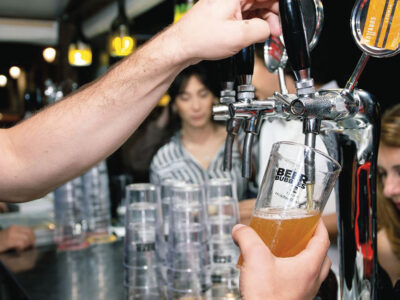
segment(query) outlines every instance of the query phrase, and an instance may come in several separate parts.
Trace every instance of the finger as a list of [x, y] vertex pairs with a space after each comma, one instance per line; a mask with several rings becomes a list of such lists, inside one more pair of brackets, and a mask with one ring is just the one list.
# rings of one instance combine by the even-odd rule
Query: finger
[[244, 19], [250, 20], [254, 18], [260, 18], [268, 23], [268, 24], [270, 28], [271, 35], [276, 36], [282, 35], [282, 31], [281, 22], [278, 15], [271, 12], [272, 11], [266, 10], [259, 10], [257, 11], [251, 11], [245, 14], [244, 15]]
[[279, 12], [279, 2], [277, 1], [273, 1], [267, 0], [263, 1], [261, 0], [250, 3], [248, 1], [242, 0], [241, 3], [241, 8], [243, 12], [262, 9], [270, 11], [276, 14], [280, 13]]
[[31, 245], [33, 243], [35, 239], [35, 235], [33, 230], [29, 227], [23, 226], [16, 226], [14, 229], [20, 233], [25, 235], [25, 236], [28, 240]]
[[270, 251], [256, 232], [251, 228], [245, 225], [238, 224], [233, 227], [232, 232], [233, 239], [240, 249], [244, 259], [251, 259], [252, 255], [249, 253], [255, 253], [254, 257], [257, 261], [258, 256], [256, 252], [261, 251], [263, 256], [268, 255], [272, 257], [272, 255]]
[[282, 29], [279, 16], [273, 13], [267, 13], [264, 17], [265, 20], [269, 23], [271, 35], [276, 36], [280, 36], [282, 33]]
[[237, 32], [240, 32], [243, 37], [246, 37], [246, 41], [252, 43], [264, 42], [270, 35], [271, 32], [270, 29], [269, 23], [264, 20], [257, 18], [251, 18], [253, 19], [241, 20], [243, 21], [238, 21], [239, 28]]
[[29, 243], [32, 244], [35, 242], [35, 235], [34, 231], [30, 228], [28, 228], [30, 227], [26, 228], [26, 234], [29, 240]]
[[23, 250], [33, 245], [34, 241], [34, 235], [33, 237], [30, 231], [19, 231], [16, 233], [11, 237], [10, 236], [11, 240], [10, 243], [12, 247], [16, 248], [18, 250]]
[[27, 243], [27, 236], [20, 232], [17, 232], [11, 236], [8, 242], [8, 248], [10, 249], [14, 249], [18, 251], [22, 251]]
[[319, 284], [323, 284], [322, 283], [327, 277], [329, 273], [332, 263], [329, 257], [327, 256], [326, 256], [324, 261], [322, 265], [318, 280]]
[[312, 259], [318, 264], [322, 264], [325, 258], [329, 248], [330, 243], [328, 233], [326, 228], [321, 219], [320, 219], [317, 226], [313, 236], [310, 240], [306, 247], [306, 249], [302, 251], [299, 255], [308, 257], [304, 259]]

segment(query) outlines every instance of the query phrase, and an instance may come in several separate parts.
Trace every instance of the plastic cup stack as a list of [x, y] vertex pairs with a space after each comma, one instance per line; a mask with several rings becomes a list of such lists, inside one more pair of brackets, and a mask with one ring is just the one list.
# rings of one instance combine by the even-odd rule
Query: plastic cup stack
[[126, 201], [125, 226], [124, 254], [125, 284], [128, 299], [161, 299], [162, 277], [160, 271], [160, 263], [162, 254], [165, 250], [164, 240], [162, 232], [159, 196], [159, 191], [157, 186], [150, 184], [131, 184], [126, 187]]

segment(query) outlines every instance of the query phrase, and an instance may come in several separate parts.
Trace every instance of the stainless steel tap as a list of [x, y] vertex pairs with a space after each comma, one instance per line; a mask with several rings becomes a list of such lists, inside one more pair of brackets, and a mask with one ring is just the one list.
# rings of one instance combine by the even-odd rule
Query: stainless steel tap
[[[238, 134], [242, 126], [246, 133], [243, 148], [242, 175], [246, 178], [250, 178], [252, 173], [252, 146], [254, 141], [254, 137], [259, 133], [262, 120], [264, 114], [271, 111], [272, 107], [268, 106], [273, 103], [269, 101], [256, 101], [254, 93], [255, 89], [251, 82], [252, 78], [254, 63], [254, 44], [243, 49], [229, 61], [222, 61], [220, 64], [222, 70], [235, 70], [230, 72], [236, 74], [237, 89], [236, 92], [232, 89], [228, 90], [226, 88], [222, 90], [220, 101], [221, 105], [213, 107], [214, 118], [218, 120], [227, 120], [227, 137], [225, 145], [225, 149], [224, 166], [225, 170], [230, 170], [232, 158], [232, 150], [234, 139]], [[229, 63], [234, 65], [234, 68], [230, 68]], [[227, 88], [227, 82], [222, 85]]]
[[[261, 122], [267, 118], [299, 119], [303, 120], [303, 130], [306, 146], [315, 147], [316, 134], [321, 137], [330, 155], [341, 163], [343, 169], [336, 187], [336, 199], [338, 230], [338, 245], [340, 257], [339, 299], [377, 299], [380, 294], [377, 253], [376, 186], [376, 175], [380, 125], [380, 115], [379, 106], [373, 96], [366, 91], [356, 88], [359, 77], [367, 62], [369, 56], [381, 57], [394, 55], [400, 52], [400, 45], [394, 50], [372, 48], [361, 43], [363, 20], [367, 15], [368, 4], [363, 0], [357, 1], [353, 10], [351, 23], [356, 43], [364, 53], [344, 89], [315, 90], [313, 80], [310, 76], [311, 65], [308, 44], [310, 40], [306, 33], [301, 4], [307, 0], [279, 0], [284, 42], [289, 61], [296, 78], [296, 94], [287, 94], [284, 89], [265, 100], [255, 100], [251, 97], [254, 90], [243, 88], [237, 90], [235, 102], [214, 107], [213, 112], [216, 119], [240, 119], [246, 124], [247, 140], [244, 152], [251, 153], [252, 137], [258, 133]], [[307, 157], [305, 163], [308, 182], [312, 186], [314, 175], [314, 157]], [[245, 157], [243, 175], [249, 176], [249, 159]], [[242, 92], [244, 96], [238, 96]]]

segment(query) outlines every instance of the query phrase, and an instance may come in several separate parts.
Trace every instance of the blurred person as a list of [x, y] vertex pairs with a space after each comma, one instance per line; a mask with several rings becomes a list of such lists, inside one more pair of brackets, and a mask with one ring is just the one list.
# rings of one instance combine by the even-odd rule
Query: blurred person
[[170, 132], [166, 137], [166, 144], [158, 150], [152, 161], [150, 172], [151, 183], [160, 183], [167, 179], [176, 179], [191, 183], [204, 184], [209, 178], [231, 178], [235, 183], [239, 200], [246, 198], [249, 190], [247, 180], [241, 176], [241, 150], [243, 142], [243, 135], [235, 140], [232, 152], [232, 168], [230, 172], [224, 172], [223, 166], [226, 131], [225, 124], [213, 121], [212, 114], [212, 106], [217, 103], [216, 89], [210, 81], [205, 65], [199, 64], [187, 68], [179, 74], [169, 89], [169, 94], [171, 98], [170, 107], [170, 121], [167, 127]]
[[[167, 127], [169, 119], [169, 112], [168, 105], [162, 106], [158, 105], [138, 128], [135, 132], [124, 144], [121, 148], [122, 154], [122, 161], [125, 169], [132, 177], [135, 182], [149, 182], [150, 178], [150, 165], [153, 157], [162, 144], [169, 132]], [[169, 95], [165, 95], [164, 97], [169, 97]]]
[[388, 273], [393, 285], [400, 277], [400, 103], [387, 111], [383, 116], [381, 126], [381, 133], [379, 150], [378, 155], [378, 186], [377, 193], [378, 197], [377, 201], [378, 215], [378, 233], [377, 237], [378, 249], [378, 260], [383, 269]]

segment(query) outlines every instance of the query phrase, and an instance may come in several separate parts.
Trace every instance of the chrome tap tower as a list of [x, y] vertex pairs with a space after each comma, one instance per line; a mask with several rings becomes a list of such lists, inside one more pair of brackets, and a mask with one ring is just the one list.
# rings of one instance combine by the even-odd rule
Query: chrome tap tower
[[[243, 176], [249, 179], [251, 172], [251, 153], [254, 136], [258, 134], [263, 120], [270, 118], [301, 119], [303, 123], [303, 131], [306, 145], [314, 147], [316, 135], [320, 135], [330, 155], [339, 161], [343, 169], [336, 187], [336, 201], [338, 228], [338, 245], [340, 257], [339, 299], [378, 299], [377, 223], [376, 216], [376, 184], [377, 160], [380, 126], [380, 116], [379, 105], [367, 91], [356, 89], [358, 79], [370, 55], [377, 57], [396, 55], [400, 50], [393, 51], [369, 49], [359, 41], [364, 24], [361, 18], [365, 18], [368, 1], [358, 1], [354, 7], [351, 23], [355, 40], [364, 53], [344, 89], [316, 90], [310, 74], [311, 64], [309, 50], [310, 37], [308, 39], [301, 4], [313, 2], [317, 8], [316, 19], [320, 18], [318, 11], [321, 7], [319, 0], [279, 0], [284, 44], [280, 59], [284, 60], [286, 53], [296, 78], [296, 94], [288, 94], [283, 79], [282, 68], [277, 68], [282, 92], [276, 92], [268, 99], [256, 100], [254, 96], [254, 88], [251, 84], [253, 65], [253, 46], [247, 47], [234, 56], [221, 62], [221, 70], [226, 75], [221, 94], [221, 104], [213, 107], [214, 118], [218, 120], [226, 120], [228, 133], [225, 150], [225, 169], [230, 169], [233, 140], [241, 128], [247, 132], [243, 149]], [[312, 189], [314, 174], [314, 157], [307, 157], [305, 161], [308, 183]], [[280, 39], [274, 38], [273, 42], [279, 44]], [[265, 45], [272, 44], [270, 39]]]

